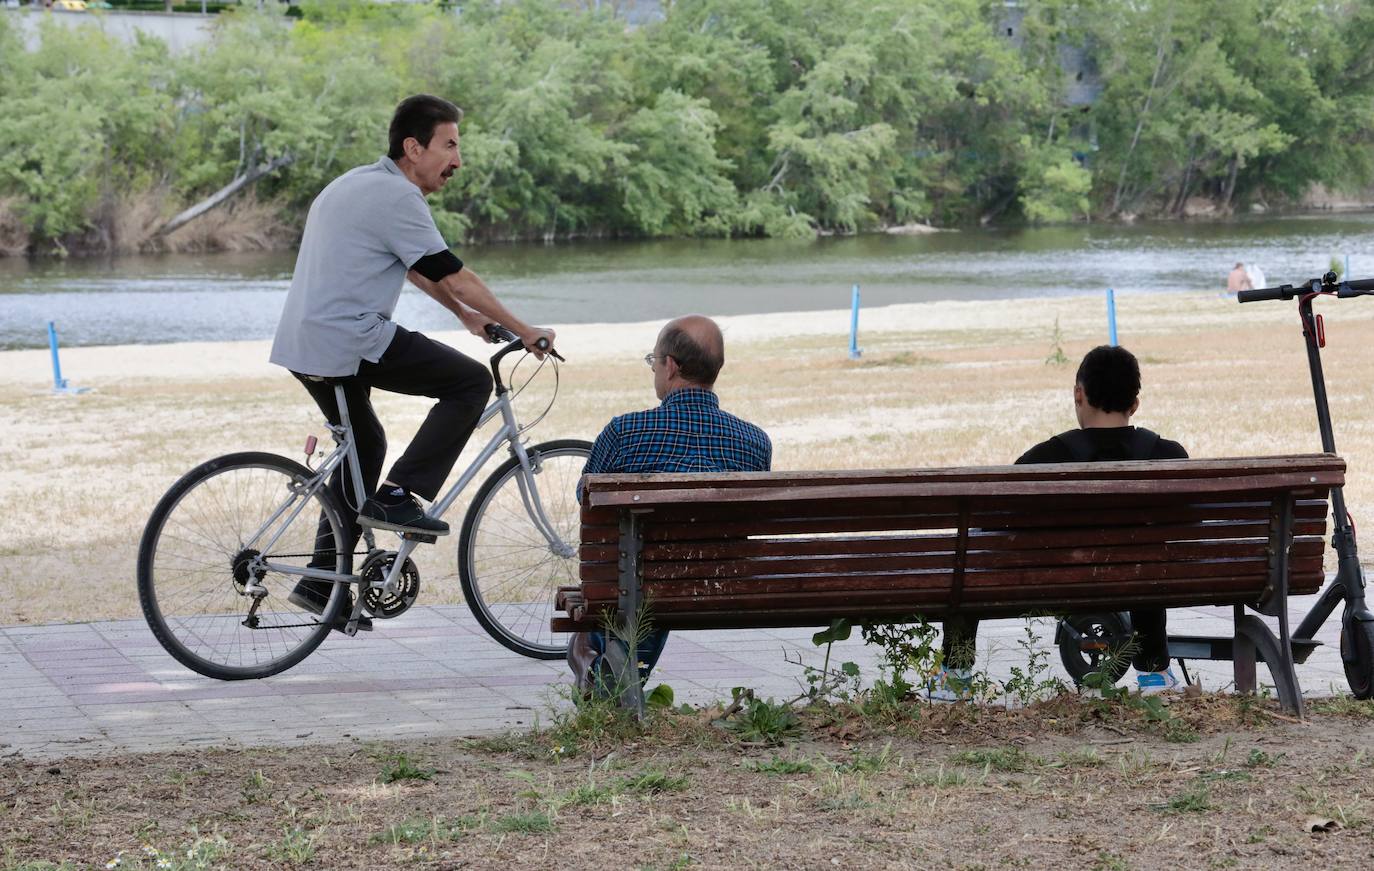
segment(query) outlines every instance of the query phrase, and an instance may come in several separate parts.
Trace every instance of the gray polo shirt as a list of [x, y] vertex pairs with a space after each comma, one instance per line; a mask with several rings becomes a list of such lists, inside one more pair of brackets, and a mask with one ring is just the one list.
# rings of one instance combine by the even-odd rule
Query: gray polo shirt
[[383, 156], [377, 163], [352, 169], [326, 186], [310, 207], [289, 291], [270, 354], [270, 361], [302, 374], [325, 376], [355, 375], [363, 359], [376, 363], [393, 339], [396, 327], [390, 319], [404, 284], [406, 272], [419, 258], [447, 249], [419, 188], [406, 178], [391, 159]]

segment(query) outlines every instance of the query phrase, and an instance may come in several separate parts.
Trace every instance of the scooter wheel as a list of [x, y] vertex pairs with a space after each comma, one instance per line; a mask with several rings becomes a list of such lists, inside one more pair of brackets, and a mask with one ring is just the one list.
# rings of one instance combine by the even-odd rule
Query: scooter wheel
[[1345, 673], [1353, 696], [1361, 700], [1374, 698], [1374, 623], [1353, 620], [1343, 621], [1340, 643]]
[[1122, 653], [1131, 642], [1133, 632], [1128, 612], [1101, 612], [1069, 615], [1062, 619], [1058, 638], [1061, 661], [1076, 685], [1082, 686], [1088, 675], [1097, 672], [1106, 672], [1112, 684], [1118, 682], [1130, 668], [1130, 658]]

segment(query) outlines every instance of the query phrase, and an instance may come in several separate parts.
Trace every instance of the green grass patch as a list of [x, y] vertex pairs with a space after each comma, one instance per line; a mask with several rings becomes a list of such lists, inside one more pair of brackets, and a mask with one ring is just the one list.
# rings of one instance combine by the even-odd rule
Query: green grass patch
[[1210, 799], [1210, 793], [1208, 787], [1203, 783], [1196, 784], [1172, 797], [1166, 803], [1153, 805], [1153, 809], [1165, 813], [1173, 814], [1196, 813], [1202, 813], [1213, 809]]
[[1361, 719], [1374, 720], [1374, 699], [1368, 700], [1358, 700], [1349, 696], [1335, 696], [1308, 702], [1309, 710], [1314, 713], [1331, 715]]
[[808, 774], [816, 771], [817, 767], [815, 763], [807, 759], [789, 759], [774, 755], [770, 760], [747, 760], [744, 765], [748, 770], [758, 773], [777, 775]]
[[955, 753], [951, 760], [957, 764], [973, 766], [1006, 772], [1023, 772], [1036, 765], [1043, 764], [1039, 758], [1025, 753], [1021, 748], [1014, 746], [992, 748], [979, 748]]
[[413, 818], [389, 826], [385, 829], [371, 836], [370, 842], [397, 845], [429, 842], [442, 843], [455, 841], [468, 832], [480, 827], [482, 821], [480, 817], [466, 816], [451, 818], [436, 817], [429, 818]]
[[672, 775], [657, 769], [647, 769], [642, 772], [626, 779], [620, 784], [620, 791], [631, 794], [642, 795], [650, 795], [659, 793], [679, 791], [686, 789], [689, 784], [689, 778], [685, 775]]
[[531, 834], [553, 832], [554, 824], [549, 814], [542, 811], [531, 811], [510, 814], [496, 819], [492, 824], [492, 830], [499, 833], [518, 833]]

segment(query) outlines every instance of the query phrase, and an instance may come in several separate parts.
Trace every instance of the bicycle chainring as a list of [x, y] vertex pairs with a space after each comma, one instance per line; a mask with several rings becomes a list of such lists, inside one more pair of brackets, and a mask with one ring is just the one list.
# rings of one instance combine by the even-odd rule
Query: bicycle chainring
[[[381, 587], [365, 586], [362, 600], [365, 611], [374, 618], [388, 619], [396, 617], [408, 610], [418, 598], [420, 587], [420, 575], [413, 561], [407, 558], [400, 574], [397, 591], [394, 595], [386, 593]], [[365, 584], [380, 583], [385, 580], [398, 554], [391, 551], [376, 551], [369, 555], [363, 563], [359, 575]]]

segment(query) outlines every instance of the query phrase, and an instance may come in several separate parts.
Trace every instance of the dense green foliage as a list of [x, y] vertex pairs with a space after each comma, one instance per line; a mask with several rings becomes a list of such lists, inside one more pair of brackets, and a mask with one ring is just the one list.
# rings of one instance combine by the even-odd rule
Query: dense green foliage
[[[630, 29], [610, 11], [557, 0], [473, 0], [461, 12], [408, 4], [306, 3], [301, 21], [247, 10], [219, 17], [215, 40], [175, 57], [158, 41], [116, 43], [92, 27], [43, 26], [36, 50], [25, 50], [7, 15], [0, 15], [0, 205], [22, 221], [35, 240], [101, 239], [112, 210], [139, 192], [162, 191], [170, 209], [197, 201], [257, 164], [287, 155], [293, 162], [258, 183], [258, 195], [280, 205], [294, 223], [328, 179], [383, 152], [389, 111], [401, 96], [422, 90], [448, 96], [464, 107], [464, 171], [432, 201], [441, 228], [449, 237], [563, 237], [576, 234], [805, 236], [916, 221], [951, 224], [996, 220], [1060, 221], [1141, 213], [1181, 213], [1190, 197], [1207, 197], [1223, 210], [1298, 197], [1316, 182], [1337, 190], [1363, 187], [1374, 178], [1374, 5], [1362, 0], [1026, 0], [1010, 8], [1001, 0], [686, 0], [664, 3], [665, 20]], [[1084, 59], [1092, 103], [1071, 97]]]

